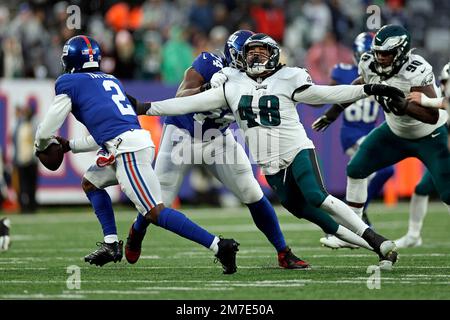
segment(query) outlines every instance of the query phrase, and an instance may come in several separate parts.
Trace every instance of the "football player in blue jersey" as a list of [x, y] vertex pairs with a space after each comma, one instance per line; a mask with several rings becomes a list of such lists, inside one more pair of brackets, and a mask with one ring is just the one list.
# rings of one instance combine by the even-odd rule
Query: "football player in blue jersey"
[[[155, 170], [161, 185], [163, 203], [170, 205], [178, 194], [183, 179], [190, 168], [194, 165], [202, 165], [220, 181], [243, 203], [248, 207], [255, 224], [277, 250], [279, 267], [289, 269], [301, 269], [308, 268], [309, 264], [295, 256], [287, 245], [280, 228], [276, 214], [272, 206], [263, 193], [259, 184], [254, 176], [250, 162], [242, 146], [237, 143], [228, 127], [235, 120], [230, 110], [226, 109], [218, 109], [213, 111], [166, 117], [158, 155], [156, 159]], [[194, 60], [191, 67], [186, 70], [184, 78], [177, 91], [176, 97], [190, 96], [213, 87], [217, 87], [226, 81], [226, 75], [217, 72], [227, 65], [237, 69], [243, 68], [242, 48], [244, 43], [254, 32], [246, 30], [238, 30], [229, 37], [225, 45], [224, 52], [225, 57], [213, 53], [203, 52]], [[125, 254], [128, 261], [135, 264], [141, 254], [141, 245], [148, 224], [138, 217], [137, 221], [131, 226], [125, 249]]]
[[[357, 101], [344, 110], [340, 105], [333, 105], [325, 114], [320, 117], [312, 124], [312, 128], [318, 131], [323, 131], [344, 111], [343, 122], [340, 132], [341, 145], [344, 153], [351, 158], [356, 152], [364, 139], [371, 130], [375, 128], [377, 119], [379, 114], [379, 105], [376, 101], [373, 96]], [[358, 77], [358, 64], [362, 54], [370, 50], [374, 34], [366, 31], [356, 37], [353, 44], [354, 64], [350, 65], [341, 63], [334, 66], [331, 73], [332, 80], [331, 85], [350, 84]], [[368, 190], [368, 197], [363, 214], [363, 220], [370, 225], [366, 211], [369, 202], [381, 192], [386, 181], [394, 174], [394, 170], [393, 165], [378, 171], [370, 176], [370, 180]], [[320, 239], [321, 243], [326, 246], [333, 248], [341, 248], [343, 247], [356, 248], [353, 244], [347, 243], [333, 236], [329, 236]]]
[[[87, 128], [92, 136], [84, 140], [92, 147], [100, 146], [115, 156], [114, 174], [122, 190], [133, 203], [144, 219], [212, 250], [223, 267], [223, 273], [230, 274], [236, 272], [236, 255], [239, 245], [235, 240], [219, 238], [197, 225], [180, 212], [164, 206], [161, 196], [161, 191], [158, 179], [151, 165], [154, 154], [154, 146], [148, 131], [141, 129], [135, 112], [125, 94], [121, 82], [113, 76], [100, 71], [101, 54], [99, 45], [94, 39], [81, 35], [69, 39], [64, 46], [61, 58], [65, 73], [55, 81], [55, 98], [36, 133], [35, 146], [37, 152], [43, 152], [51, 143], [58, 143], [54, 136], [70, 112]], [[120, 261], [122, 254], [121, 242], [116, 241], [112, 243], [102, 243], [98, 255], [98, 260], [93, 262], [99, 265], [112, 261]]]

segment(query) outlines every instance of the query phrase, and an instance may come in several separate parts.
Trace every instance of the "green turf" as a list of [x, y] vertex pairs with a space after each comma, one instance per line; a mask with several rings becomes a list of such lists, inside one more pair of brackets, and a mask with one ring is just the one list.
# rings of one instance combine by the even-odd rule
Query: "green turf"
[[[369, 290], [367, 286], [368, 275], [367, 266], [377, 264], [377, 256], [364, 249], [352, 250], [344, 249], [333, 251], [319, 246], [320, 230], [309, 222], [297, 219], [281, 208], [276, 208], [287, 241], [297, 255], [307, 260], [314, 266], [309, 272], [278, 269], [275, 251], [254, 225], [246, 208], [230, 209], [193, 209], [185, 210], [188, 216], [217, 235], [234, 238], [241, 243], [238, 259], [238, 272], [233, 275], [223, 275], [220, 264], [213, 264], [213, 255], [210, 251], [159, 228], [152, 226], [144, 242], [142, 257], [136, 265], [130, 265], [125, 262], [108, 264], [101, 268], [86, 264], [82, 258], [95, 248], [95, 242], [102, 239], [100, 227], [90, 209], [67, 209], [66, 212], [40, 213], [36, 215], [11, 215], [12, 227], [12, 245], [9, 251], [0, 254], [0, 299], [219, 299], [450, 299], [450, 217], [445, 206], [440, 203], [430, 204], [430, 209], [425, 221], [423, 232], [424, 245], [418, 248], [400, 250], [400, 259], [394, 271], [381, 273], [380, 289]], [[403, 235], [407, 228], [407, 204], [401, 204], [395, 208], [386, 208], [380, 204], [374, 204], [369, 211], [377, 231], [393, 240]], [[119, 235], [125, 240], [128, 229], [135, 214], [131, 209], [116, 212]], [[70, 275], [66, 268], [72, 265], [81, 267], [81, 289], [68, 289], [66, 281]]]

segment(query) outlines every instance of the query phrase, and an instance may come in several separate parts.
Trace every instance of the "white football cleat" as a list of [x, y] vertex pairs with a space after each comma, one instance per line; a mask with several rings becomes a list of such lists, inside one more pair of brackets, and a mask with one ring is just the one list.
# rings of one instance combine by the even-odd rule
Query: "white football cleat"
[[326, 237], [320, 238], [320, 242], [321, 242], [323, 246], [333, 249], [346, 248], [354, 249], [358, 249], [360, 247], [358, 246], [342, 240], [335, 236], [331, 235], [327, 235]]
[[408, 234], [406, 234], [406, 235], [396, 240], [395, 241], [396, 246], [399, 248], [418, 247], [422, 245], [422, 239], [419, 235], [419, 237], [414, 237]]

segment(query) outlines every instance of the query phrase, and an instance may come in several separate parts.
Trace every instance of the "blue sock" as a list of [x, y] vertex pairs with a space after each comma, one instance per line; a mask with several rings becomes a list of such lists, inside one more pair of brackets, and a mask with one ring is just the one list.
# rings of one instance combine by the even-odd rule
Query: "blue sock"
[[145, 233], [147, 229], [147, 228], [150, 224], [150, 222], [145, 219], [145, 218], [142, 214], [138, 213], [137, 216], [137, 218], [133, 225], [133, 229], [138, 232], [141, 233]]
[[261, 230], [276, 249], [278, 253], [279, 252], [286, 248], [286, 243], [283, 235], [280, 228], [277, 216], [272, 206], [266, 197], [267, 196], [263, 196], [262, 199], [257, 202], [251, 204], [247, 204], [250, 211], [253, 219], [255, 223], [259, 230]]
[[394, 169], [393, 166], [390, 166], [377, 171], [374, 177], [370, 182], [368, 188], [368, 195], [365, 207], [366, 208], [371, 200], [375, 197], [379, 195], [382, 190], [385, 183], [394, 173]]
[[173, 232], [185, 238], [200, 244], [209, 249], [215, 237], [215, 236], [196, 224], [190, 220], [182, 213], [171, 208], [165, 207], [160, 213], [158, 217], [158, 226]]
[[117, 234], [115, 219], [111, 199], [108, 193], [103, 189], [96, 189], [95, 191], [91, 191], [86, 193], [86, 195], [89, 200], [100, 223], [102, 227], [104, 236], [113, 234]]

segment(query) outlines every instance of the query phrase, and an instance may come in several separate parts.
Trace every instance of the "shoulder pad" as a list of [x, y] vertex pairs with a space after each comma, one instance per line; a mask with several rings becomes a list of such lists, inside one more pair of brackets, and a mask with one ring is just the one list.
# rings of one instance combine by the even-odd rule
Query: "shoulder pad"
[[283, 67], [275, 74], [277, 74], [279, 79], [290, 79], [295, 78], [300, 76], [306, 79], [310, 78], [310, 82], [312, 82], [311, 78], [307, 69], [302, 67]]
[[424, 86], [429, 85], [434, 83], [434, 76], [432, 67], [424, 58], [419, 55], [411, 54], [408, 62], [404, 64], [399, 72], [401, 76], [410, 82], [412, 86]]

